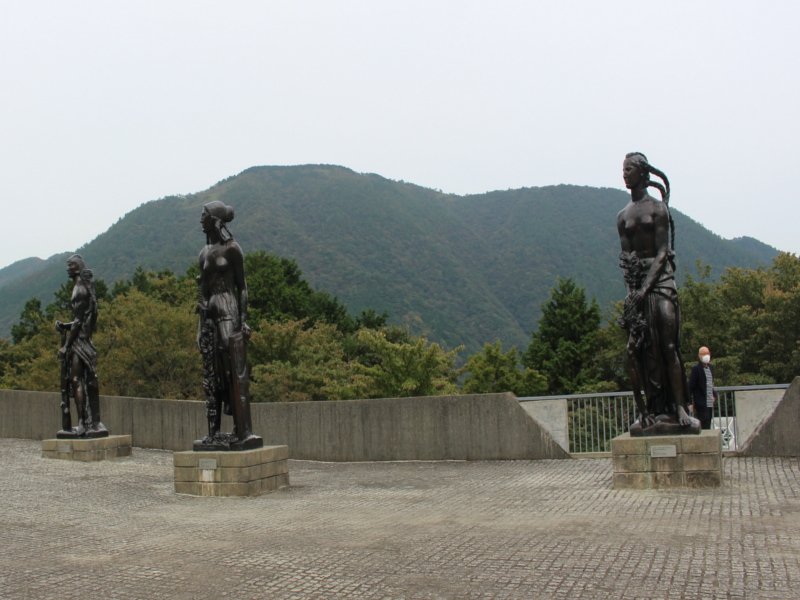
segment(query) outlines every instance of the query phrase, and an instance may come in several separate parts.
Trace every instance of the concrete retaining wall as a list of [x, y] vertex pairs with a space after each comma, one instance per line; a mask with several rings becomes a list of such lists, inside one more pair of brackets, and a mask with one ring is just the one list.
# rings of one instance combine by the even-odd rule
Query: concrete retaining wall
[[765, 390], [742, 390], [735, 392], [736, 430], [736, 435], [739, 447], [743, 447], [754, 433], [760, 424], [766, 420], [773, 412], [782, 399], [785, 393], [786, 389], [769, 389]]
[[[554, 440], [550, 433], [523, 409], [512, 393], [495, 394], [339, 401], [331, 402], [267, 403], [252, 405], [253, 431], [264, 438], [265, 445], [289, 445], [290, 458], [333, 461], [425, 460], [479, 460], [569, 458], [569, 454]], [[206, 427], [203, 402], [101, 396], [101, 415], [111, 434], [131, 435], [133, 446], [173, 450], [189, 450], [194, 440], [204, 434]], [[44, 439], [53, 437], [60, 426], [60, 395], [56, 393], [0, 390], [0, 437]], [[227, 417], [224, 427], [230, 430], [230, 421]]]
[[569, 451], [569, 441], [568, 408], [566, 399], [556, 399], [552, 400], [524, 401], [519, 403], [528, 414], [529, 414], [542, 426], [546, 429], [565, 451]]
[[779, 402], [772, 409], [741, 448], [737, 455], [744, 456], [773, 456], [800, 457], [800, 377], [796, 377]]

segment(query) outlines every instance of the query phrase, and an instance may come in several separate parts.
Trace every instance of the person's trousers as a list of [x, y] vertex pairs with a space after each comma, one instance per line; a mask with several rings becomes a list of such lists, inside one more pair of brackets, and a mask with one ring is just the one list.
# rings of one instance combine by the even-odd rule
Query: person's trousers
[[707, 430], [711, 428], [711, 421], [713, 412], [713, 408], [710, 407], [702, 408], [695, 406], [695, 411], [701, 425], [701, 429]]

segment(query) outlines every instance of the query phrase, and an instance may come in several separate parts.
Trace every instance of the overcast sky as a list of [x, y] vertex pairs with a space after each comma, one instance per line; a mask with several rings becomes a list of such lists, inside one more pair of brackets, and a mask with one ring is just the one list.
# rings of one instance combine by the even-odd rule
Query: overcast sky
[[784, 250], [800, 254], [798, 185], [800, 105], [800, 2], [440, 1], [233, 1], [39, 2], [4, 2], [0, 27], [0, 193], [6, 241], [0, 251], [0, 267], [29, 256], [44, 257], [85, 244], [141, 203], [168, 195], [202, 191], [219, 180], [255, 165], [336, 164], [459, 194], [562, 183], [622, 188], [621, 165], [626, 152], [640, 150], [672, 180], [672, 205], [726, 238], [750, 235]]

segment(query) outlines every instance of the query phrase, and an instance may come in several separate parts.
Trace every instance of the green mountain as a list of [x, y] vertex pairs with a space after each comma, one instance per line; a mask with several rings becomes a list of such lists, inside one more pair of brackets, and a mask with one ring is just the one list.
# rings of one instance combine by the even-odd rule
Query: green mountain
[[0, 270], [0, 288], [1, 288], [17, 280], [22, 279], [28, 275], [40, 272], [50, 264], [57, 264], [63, 262], [69, 255], [69, 253], [62, 253], [53, 256], [46, 260], [35, 257], [27, 258], [16, 262]]
[[[289, 167], [253, 167], [200, 193], [163, 198], [140, 206], [79, 250], [97, 276], [109, 283], [132, 274], [137, 266], [183, 272], [196, 257], [204, 242], [199, 223], [202, 205], [218, 199], [236, 208], [230, 228], [245, 251], [265, 250], [296, 259], [309, 282], [338, 296], [353, 312], [368, 307], [388, 311], [394, 322], [405, 323], [416, 333], [427, 331], [430, 338], [452, 347], [465, 343], [471, 352], [500, 338], [507, 345], [525, 346], [540, 314], [539, 309], [558, 277], [573, 277], [604, 306], [625, 294], [618, 264], [619, 244], [615, 224], [616, 215], [628, 201], [629, 195], [619, 190], [565, 185], [492, 192], [480, 195], [456, 196], [370, 174], [359, 174], [339, 166], [310, 165]], [[675, 210], [678, 268], [685, 264], [693, 272], [696, 258], [712, 266], [717, 274], [726, 266], [756, 267], [779, 252], [751, 238], [724, 240]], [[0, 334], [7, 336], [26, 299], [35, 295], [48, 303], [54, 290], [65, 281], [63, 259], [0, 286]]]
[[776, 249], [752, 237], [745, 236], [734, 238], [730, 241], [738, 247], [751, 253], [758, 257], [760, 262], [764, 264], [768, 264], [776, 254]]

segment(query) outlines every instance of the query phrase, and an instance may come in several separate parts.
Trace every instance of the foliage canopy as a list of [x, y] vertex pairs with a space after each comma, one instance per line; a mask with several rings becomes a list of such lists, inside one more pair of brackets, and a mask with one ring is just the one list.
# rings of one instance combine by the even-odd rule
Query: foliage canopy
[[[512, 392], [519, 396], [629, 390], [625, 360], [625, 333], [617, 323], [622, 303], [611, 303], [603, 320], [596, 300], [587, 300], [585, 289], [569, 278], [559, 279], [542, 308], [542, 316], [526, 351], [521, 354], [513, 347], [505, 352], [500, 340], [469, 356], [464, 367], [456, 368], [460, 347], [450, 351], [400, 326], [388, 324], [389, 314], [368, 308], [353, 318], [339, 300], [308, 285], [294, 261], [261, 252], [246, 256], [252, 310], [250, 355], [254, 401], [335, 400], [357, 398], [419, 396], [442, 394]], [[690, 367], [701, 344], [712, 348], [719, 386], [790, 382], [800, 371], [800, 258], [790, 254], [779, 254], [769, 267], [726, 270], [717, 282], [710, 268], [698, 262], [695, 274], [686, 273], [679, 291], [683, 321], [683, 361]], [[98, 354], [101, 393], [111, 395], [201, 399], [201, 358], [195, 344], [197, 325], [195, 267], [179, 277], [167, 268], [155, 273], [139, 267], [130, 279], [117, 281], [110, 289], [100, 280], [96, 281], [99, 315], [94, 341]], [[0, 339], [0, 387], [58, 392], [60, 367], [54, 357], [62, 341], [53, 326], [54, 320], [71, 321], [70, 284], [62, 284], [47, 307], [34, 298], [26, 303], [12, 340]]]

